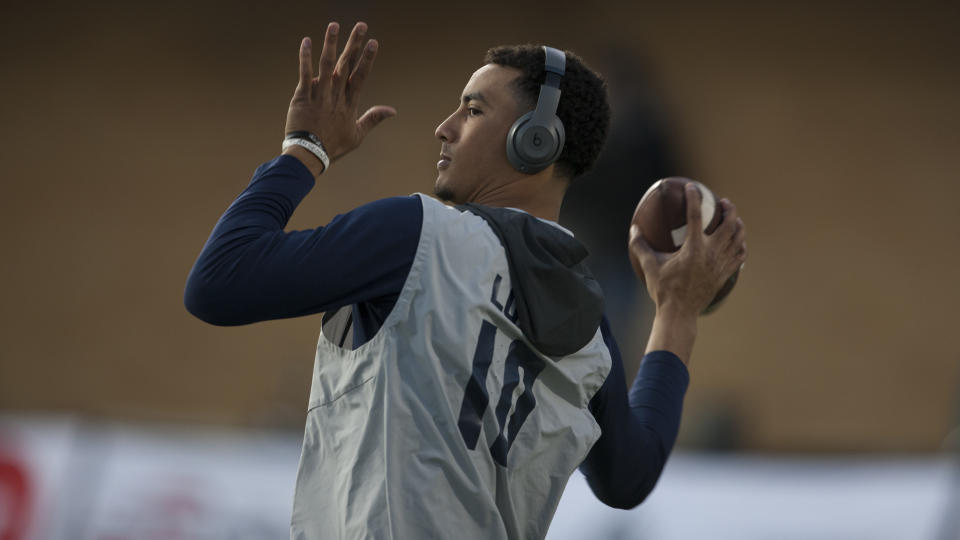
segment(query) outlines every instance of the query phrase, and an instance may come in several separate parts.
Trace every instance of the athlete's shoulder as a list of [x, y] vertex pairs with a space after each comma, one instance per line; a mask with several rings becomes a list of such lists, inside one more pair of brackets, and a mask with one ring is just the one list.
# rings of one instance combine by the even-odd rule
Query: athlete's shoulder
[[416, 193], [411, 197], [418, 197], [422, 206], [422, 220], [425, 228], [429, 228], [438, 231], [437, 239], [449, 240], [462, 237], [466, 235], [470, 236], [489, 231], [483, 219], [462, 208], [450, 205], [431, 196], [421, 193]]
[[437, 218], [443, 216], [450, 217], [463, 214], [460, 210], [434, 197], [423, 193], [418, 192], [409, 196], [419, 200], [422, 206], [425, 218], [429, 219], [431, 217]]
[[413, 194], [408, 196], [396, 196], [375, 200], [360, 206], [348, 213], [363, 217], [370, 216], [374, 216], [378, 218], [395, 219], [414, 219], [419, 220], [422, 216], [422, 211], [423, 205], [421, 201], [421, 197], [417, 194]]

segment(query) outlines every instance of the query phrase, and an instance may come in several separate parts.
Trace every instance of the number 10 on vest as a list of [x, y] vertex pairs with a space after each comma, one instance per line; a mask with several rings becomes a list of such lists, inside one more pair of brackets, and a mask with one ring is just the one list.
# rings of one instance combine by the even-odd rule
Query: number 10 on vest
[[[507, 467], [507, 455], [521, 427], [536, 405], [536, 400], [532, 390], [535, 380], [545, 366], [544, 361], [520, 339], [510, 342], [504, 367], [503, 384], [495, 411], [498, 430], [498, 435], [490, 448], [491, 457], [500, 466]], [[495, 324], [483, 320], [473, 360], [471, 376], [466, 386], [459, 415], [458, 426], [466, 446], [471, 450], [476, 450], [483, 418], [490, 403], [486, 385], [486, 378], [493, 360], [495, 339], [497, 331]], [[520, 381], [519, 367], [523, 367], [523, 389], [514, 408], [512, 401], [514, 392]], [[496, 297], [500, 275], [494, 282], [493, 302], [499, 307]], [[514, 413], [507, 417], [512, 407]]]

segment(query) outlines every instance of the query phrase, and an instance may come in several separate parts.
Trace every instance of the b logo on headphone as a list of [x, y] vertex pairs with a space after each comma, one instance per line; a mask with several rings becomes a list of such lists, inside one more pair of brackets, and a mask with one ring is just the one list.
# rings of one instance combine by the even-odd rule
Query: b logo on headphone
[[556, 114], [561, 92], [559, 86], [565, 71], [565, 54], [560, 50], [550, 47], [544, 46], [545, 56], [545, 81], [541, 86], [536, 108], [520, 117], [509, 130], [506, 143], [507, 157], [512, 166], [520, 172], [531, 174], [541, 171], [555, 161], [559, 156], [563, 148], [565, 140], [564, 126]]

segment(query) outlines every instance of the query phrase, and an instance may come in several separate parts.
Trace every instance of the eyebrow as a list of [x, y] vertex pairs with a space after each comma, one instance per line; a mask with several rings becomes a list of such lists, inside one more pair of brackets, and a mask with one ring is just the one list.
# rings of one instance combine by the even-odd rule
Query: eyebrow
[[471, 101], [478, 101], [488, 106], [490, 105], [488, 101], [484, 98], [482, 94], [478, 92], [466, 94], [462, 97], [462, 103], [467, 103]]

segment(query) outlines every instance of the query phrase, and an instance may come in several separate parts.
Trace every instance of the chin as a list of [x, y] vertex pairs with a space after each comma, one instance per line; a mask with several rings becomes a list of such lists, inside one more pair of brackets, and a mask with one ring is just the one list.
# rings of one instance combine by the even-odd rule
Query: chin
[[446, 202], [449, 202], [454, 204], [458, 204], [455, 200], [455, 194], [451, 191], [437, 183], [434, 188], [434, 193], [436, 197]]
[[456, 196], [452, 189], [444, 182], [442, 178], [438, 176], [437, 180], [434, 187], [434, 195], [438, 198], [444, 201], [450, 202], [454, 204], [458, 204]]

